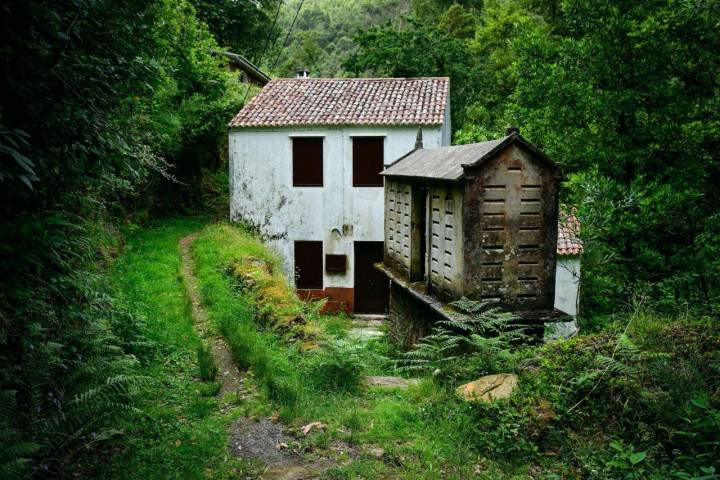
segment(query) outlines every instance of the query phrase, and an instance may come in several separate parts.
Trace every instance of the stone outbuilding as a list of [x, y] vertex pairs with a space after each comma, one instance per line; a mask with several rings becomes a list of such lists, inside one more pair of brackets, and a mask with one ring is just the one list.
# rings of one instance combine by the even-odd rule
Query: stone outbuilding
[[[423, 149], [420, 134], [415, 149], [392, 164], [383, 173], [385, 180], [385, 233], [384, 262], [376, 266], [389, 277], [391, 285], [391, 322], [404, 318], [411, 323], [426, 317], [427, 323], [447, 315], [447, 304], [463, 297], [497, 304], [518, 314], [528, 320], [541, 322], [562, 315], [555, 307], [558, 230], [558, 168], [544, 153], [524, 139], [516, 129], [509, 129], [505, 138], [474, 144]], [[410, 338], [427, 333], [426, 329], [416, 333], [404, 332]]]

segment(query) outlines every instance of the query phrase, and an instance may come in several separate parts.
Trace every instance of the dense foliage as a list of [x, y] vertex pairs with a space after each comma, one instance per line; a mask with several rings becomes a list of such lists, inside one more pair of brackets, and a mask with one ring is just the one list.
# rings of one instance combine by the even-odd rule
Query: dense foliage
[[[203, 458], [219, 458], [216, 420], [206, 417], [212, 402], [204, 398], [191, 406], [177, 394], [198, 388], [191, 371], [198, 362], [200, 375], [208, 381], [216, 374], [206, 346], [192, 340], [181, 297], [170, 297], [145, 310], [129, 303], [161, 296], [178, 287], [174, 247], [178, 237], [198, 225], [184, 225], [140, 251], [148, 259], [161, 245], [165, 254], [151, 265], [134, 256], [125, 274], [124, 296], [111, 289], [105, 271], [125, 242], [120, 232], [164, 213], [226, 208], [226, 123], [250, 91], [227, 68], [218, 50], [228, 49], [247, 56], [275, 75], [291, 75], [296, 68], [308, 68], [314, 76], [449, 76], [456, 144], [501, 136], [508, 124], [517, 124], [526, 138], [542, 147], [566, 172], [562, 201], [578, 206], [585, 243], [581, 297], [585, 325], [601, 332], [540, 349], [515, 351], [505, 330], [462, 338], [452, 328], [435, 332], [416, 353], [403, 357], [409, 370], [438, 373], [429, 394], [415, 398], [366, 396], [368, 410], [358, 414], [354, 394], [362, 373], [380, 368], [366, 352], [340, 340], [304, 357], [263, 328], [306, 308], [284, 288], [274, 290], [272, 306], [231, 288], [219, 267], [227, 267], [232, 252], [215, 253], [229, 226], [211, 232], [197, 255], [217, 320], [240, 362], [255, 369], [261, 390], [278, 405], [327, 416], [370, 443], [405, 437], [406, 444], [387, 454], [403, 469], [403, 457], [419, 459], [430, 436], [448, 439], [431, 446], [460, 475], [469, 474], [475, 455], [540, 463], [557, 454], [562, 464], [548, 467], [553, 474], [619, 477], [716, 475], [718, 452], [718, 309], [720, 305], [720, 35], [718, 2], [703, 0], [597, 1], [583, 0], [380, 0], [344, 1], [68, 0], [33, 0], [0, 5], [0, 400], [0, 477], [69, 474], [68, 466], [126, 431], [137, 436], [108, 468], [122, 472], [123, 462], [135, 463], [135, 479], [159, 473], [201, 475]], [[449, 394], [450, 387], [477, 374], [513, 370], [522, 376], [522, 394], [501, 406], [467, 406]], [[134, 410], [149, 387], [157, 399], [172, 368], [158, 360], [165, 357], [182, 367], [173, 391], [161, 400], [170, 410]], [[693, 312], [679, 320], [640, 311], [628, 316], [609, 317], [640, 298], [658, 312]], [[175, 432], [169, 425], [179, 416], [201, 419], [205, 450], [191, 449], [196, 423]], [[260, 255], [264, 249], [245, 236], [238, 247]], [[431, 433], [407, 440], [419, 423]], [[380, 426], [364, 432], [359, 414]], [[304, 340], [315, 340], [310, 323], [301, 328]], [[154, 265], [163, 281], [148, 282]], [[166, 443], [180, 441], [184, 448], [170, 451]], [[339, 393], [331, 398], [322, 393], [330, 386]], [[174, 326], [163, 334], [165, 319]]]
[[578, 0], [560, 2], [487, 1], [483, 6], [424, 2], [406, 22], [373, 27], [356, 35], [358, 50], [346, 59], [344, 66], [358, 74], [407, 76], [450, 75], [455, 142], [465, 143], [500, 136], [509, 123], [518, 125], [525, 137], [542, 147], [568, 174], [563, 200], [578, 205], [586, 247], [581, 298], [586, 315], [602, 314], [622, 309], [637, 292], [648, 295], [666, 310], [694, 308], [717, 312], [720, 292], [718, 184], [720, 180], [719, 146], [720, 138], [720, 61], [714, 53], [720, 46], [718, 5], [707, 1], [597, 2]]
[[[124, 219], [137, 221], [167, 210], [188, 210], [200, 204], [201, 171], [220, 167], [227, 119], [240, 107], [241, 90], [213, 52], [218, 46], [188, 1], [144, 0], [127, 1], [78, 0], [69, 2], [33, 1], [3, 4], [0, 37], [3, 53], [0, 74], [0, 183], [0, 395], [3, 413], [0, 417], [1, 461], [10, 462], [2, 474], [52, 471], [80, 450], [109, 436], [108, 417], [122, 413], [132, 402], [134, 388], [144, 380], [128, 373], [147, 348], [137, 332], [137, 320], [106, 293], [102, 273], [103, 263], [114, 255], [119, 241], [109, 222]], [[261, 14], [252, 21], [265, 21]]]

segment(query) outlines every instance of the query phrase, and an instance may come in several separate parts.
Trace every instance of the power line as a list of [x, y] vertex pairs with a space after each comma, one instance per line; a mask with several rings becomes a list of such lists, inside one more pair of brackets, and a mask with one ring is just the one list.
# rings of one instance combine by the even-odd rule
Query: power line
[[274, 70], [275, 66], [276, 66], [280, 56], [285, 48], [287, 47], [287, 43], [295, 24], [298, 17], [301, 9], [305, 0], [301, 0], [295, 15], [281, 48], [276, 57], [270, 70]]
[[[260, 68], [262, 60], [266, 52], [269, 45], [269, 42], [278, 20], [280, 10], [283, 4], [284, 0], [280, 0], [278, 5], [274, 19], [265, 42], [265, 44], [256, 64]], [[249, 93], [250, 86], [250, 82], [248, 82], [245, 93], [243, 97], [242, 103], [243, 107]], [[273, 40], [273, 44], [275, 43]]]
[[268, 36], [265, 41], [264, 47], [258, 60], [255, 65], [261, 66], [260, 65], [269, 45], [269, 43], [278, 20], [280, 10], [283, 4], [284, 0], [280, 0], [276, 12], [270, 31], [268, 32]]

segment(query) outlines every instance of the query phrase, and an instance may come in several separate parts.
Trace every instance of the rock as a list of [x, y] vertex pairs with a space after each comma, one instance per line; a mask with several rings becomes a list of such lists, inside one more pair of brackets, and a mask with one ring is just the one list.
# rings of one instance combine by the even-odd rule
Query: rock
[[476, 381], [470, 382], [460, 386], [455, 390], [457, 394], [466, 400], [471, 401], [480, 401], [491, 402], [497, 399], [508, 398], [517, 384], [517, 376], [513, 374], [496, 374], [482, 377]]
[[304, 480], [319, 479], [322, 474], [322, 470], [317, 469], [310, 466], [296, 465], [279, 465], [279, 466], [270, 466], [260, 477], [261, 480]]
[[407, 379], [399, 377], [387, 376], [369, 376], [364, 379], [364, 384], [370, 387], [393, 388], [405, 389], [412, 385], [419, 385], [419, 379]]

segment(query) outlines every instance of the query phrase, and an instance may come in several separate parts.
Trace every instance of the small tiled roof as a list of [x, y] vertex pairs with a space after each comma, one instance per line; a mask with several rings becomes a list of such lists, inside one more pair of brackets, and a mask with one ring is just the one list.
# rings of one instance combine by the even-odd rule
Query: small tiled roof
[[450, 181], [457, 181], [464, 178], [466, 168], [476, 166], [491, 158], [506, 147], [514, 142], [521, 144], [547, 163], [555, 170], [555, 164], [539, 149], [525, 140], [517, 131], [513, 131], [505, 136], [498, 139], [477, 143], [426, 149], [419, 148], [411, 151], [387, 167], [381, 174], [385, 176], [394, 177], [422, 178], [427, 179]]
[[485, 157], [489, 153], [509, 137], [504, 137], [500, 139], [477, 143], [428, 149], [415, 149], [389, 166], [383, 171], [381, 175], [448, 180], [454, 181], [464, 177], [464, 165], [473, 164]]
[[579, 237], [580, 227], [580, 223], [573, 210], [569, 211], [562, 207], [559, 212], [558, 227], [557, 250], [557, 255], [576, 255], [583, 252], [583, 244]]
[[324, 125], [441, 125], [444, 121], [446, 106], [449, 99], [449, 79], [445, 77], [426, 78], [313, 78], [279, 79], [270, 81], [230, 122], [229, 127], [319, 126]]

